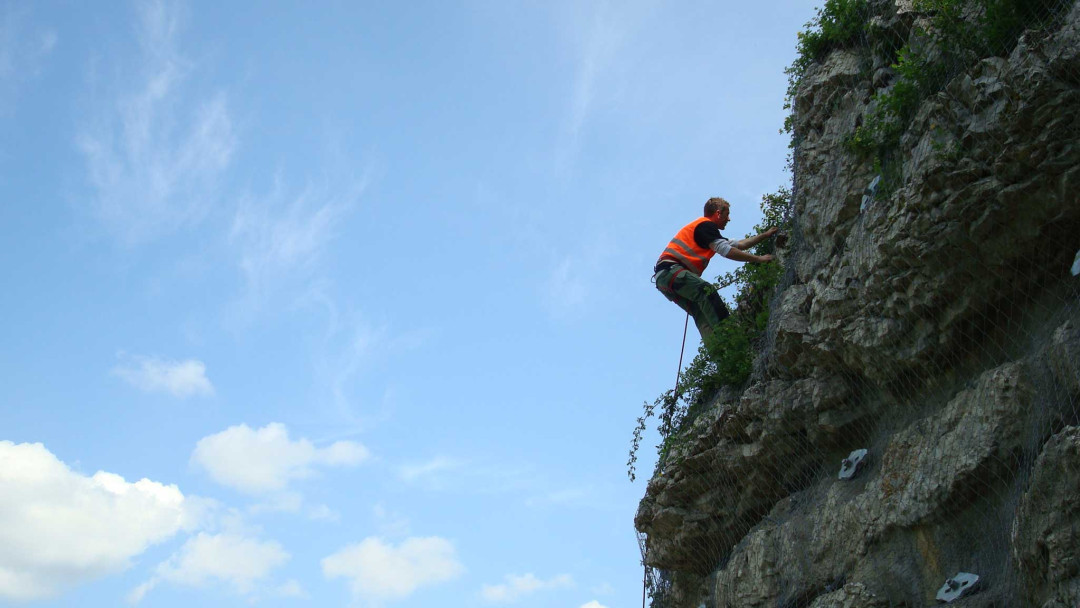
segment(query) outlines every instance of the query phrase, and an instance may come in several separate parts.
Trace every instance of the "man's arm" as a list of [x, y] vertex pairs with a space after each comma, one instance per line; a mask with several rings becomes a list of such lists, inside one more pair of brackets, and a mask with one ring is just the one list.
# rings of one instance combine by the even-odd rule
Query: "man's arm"
[[724, 256], [725, 257], [732, 260], [744, 262], [759, 263], [765, 263], [773, 260], [773, 256], [769, 254], [762, 256], [753, 255], [736, 247], [732, 246]]
[[[733, 246], [741, 250], [745, 250], [756, 245], [767, 238], [771, 237], [778, 231], [778, 227], [773, 227], [760, 234], [737, 241], [732, 241]], [[752, 261], [750, 260], [739, 260], [742, 261]]]

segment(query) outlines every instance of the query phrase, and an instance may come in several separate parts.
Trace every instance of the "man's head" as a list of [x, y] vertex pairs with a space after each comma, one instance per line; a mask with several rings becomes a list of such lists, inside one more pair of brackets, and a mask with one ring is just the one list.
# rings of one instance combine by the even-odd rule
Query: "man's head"
[[725, 228], [729, 220], [730, 212], [730, 204], [725, 199], [718, 197], [709, 198], [704, 207], [704, 216], [719, 224], [721, 229]]

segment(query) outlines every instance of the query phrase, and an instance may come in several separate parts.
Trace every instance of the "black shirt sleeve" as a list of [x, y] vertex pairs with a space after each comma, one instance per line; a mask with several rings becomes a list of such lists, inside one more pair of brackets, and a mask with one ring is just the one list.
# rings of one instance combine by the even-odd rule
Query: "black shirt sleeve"
[[695, 242], [699, 247], [708, 249], [713, 242], [724, 237], [720, 233], [719, 225], [711, 221], [707, 221], [699, 224], [694, 231], [694, 238]]

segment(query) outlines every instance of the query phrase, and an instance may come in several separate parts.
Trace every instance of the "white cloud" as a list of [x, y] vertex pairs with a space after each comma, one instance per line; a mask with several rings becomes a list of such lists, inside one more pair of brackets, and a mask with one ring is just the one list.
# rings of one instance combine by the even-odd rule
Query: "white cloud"
[[133, 356], [125, 364], [115, 367], [111, 372], [135, 387], [147, 392], [166, 392], [180, 398], [196, 395], [210, 396], [214, 394], [213, 386], [206, 376], [206, 366], [202, 361], [191, 359], [180, 361], [165, 360], [151, 357]]
[[40, 34], [39, 41], [38, 51], [43, 54], [51, 53], [58, 43], [59, 39], [57, 33], [53, 30], [48, 30]]
[[598, 601], [594, 600], [582, 605], [580, 608], [608, 608], [598, 602]]
[[191, 503], [175, 485], [166, 485], [146, 479], [131, 484], [118, 475], [101, 471], [89, 476], [74, 472], [41, 444], [17, 444], [0, 440], [0, 600], [30, 600], [51, 596], [70, 586], [126, 569], [133, 558], [154, 544], [167, 540], [182, 530], [190, 529], [198, 522]]
[[31, 18], [31, 5], [20, 7], [9, 3], [0, 8], [0, 115], [7, 114], [13, 110], [20, 90], [27, 80], [40, 76], [43, 63], [58, 43], [58, 36], [54, 30], [49, 29], [30, 31], [34, 28], [28, 23]]
[[546, 285], [545, 298], [551, 312], [558, 316], [570, 311], [579, 309], [584, 305], [588, 291], [586, 273], [579, 266], [580, 261], [575, 258], [567, 257], [560, 261], [553, 270]]
[[310, 185], [300, 194], [289, 197], [278, 179], [271, 194], [260, 200], [247, 199], [241, 202], [234, 216], [230, 234], [230, 242], [238, 251], [240, 269], [246, 282], [248, 306], [257, 307], [262, 300], [289, 282], [307, 283], [312, 280], [328, 245], [336, 235], [342, 220], [352, 208], [363, 189], [363, 183], [333, 193], [329, 188]]
[[271, 423], [260, 429], [254, 430], [244, 424], [230, 427], [224, 431], [199, 439], [191, 458], [192, 462], [204, 468], [216, 482], [249, 493], [264, 493], [284, 490], [291, 481], [311, 477], [318, 466], [356, 466], [368, 458], [369, 452], [362, 444], [349, 441], [338, 441], [324, 448], [317, 448], [307, 439], [290, 440], [285, 424]]
[[517, 575], [511, 574], [504, 577], [504, 583], [497, 585], [482, 585], [481, 596], [487, 601], [497, 603], [506, 603], [513, 602], [524, 596], [541, 591], [572, 587], [574, 583], [572, 577], [567, 574], [558, 575], [546, 581], [538, 578], [532, 572], [524, 575]]
[[402, 480], [407, 481], [414, 481], [420, 478], [432, 476], [442, 472], [448, 471], [460, 468], [464, 463], [444, 456], [437, 456], [426, 462], [402, 465], [399, 469], [399, 473]]
[[277, 595], [282, 597], [303, 598], [308, 598], [307, 594], [299, 582], [294, 579], [290, 579], [290, 580], [278, 587], [276, 591]]
[[323, 574], [327, 579], [346, 578], [354, 596], [373, 602], [405, 599], [419, 588], [453, 580], [465, 571], [458, 559], [454, 547], [448, 540], [438, 537], [409, 538], [396, 547], [376, 537], [370, 537], [357, 544], [348, 546], [321, 560]]
[[250, 594], [254, 591], [256, 583], [268, 577], [270, 571], [284, 564], [291, 556], [275, 541], [262, 541], [230, 533], [216, 534], [200, 533], [190, 539], [171, 557], [157, 566], [153, 577], [137, 587], [128, 595], [128, 602], [135, 603], [141, 601], [149, 591], [162, 582], [191, 587], [202, 587], [213, 581], [229, 584], [238, 594]]
[[[570, 103], [556, 160], [558, 171], [565, 172], [575, 164], [584, 130], [599, 103], [620, 98], [619, 93], [626, 79], [625, 73], [635, 64], [626, 60], [625, 50], [638, 28], [647, 21], [652, 9], [648, 3], [622, 2], [572, 3], [569, 25], [570, 43], [577, 47], [578, 55]], [[605, 92], [606, 97], [601, 97], [600, 92]]]
[[597, 586], [592, 589], [592, 592], [597, 595], [610, 595], [614, 593], [614, 587], [610, 583], [604, 582]]
[[403, 537], [410, 535], [410, 523], [408, 519], [400, 514], [389, 511], [381, 504], [376, 504], [373, 508], [373, 514], [376, 526], [381, 536], [388, 537]]
[[[198, 96], [185, 93], [184, 84], [196, 67], [183, 57], [176, 46], [182, 13], [178, 4], [161, 0], [138, 4], [139, 66], [121, 68], [125, 81], [138, 80], [137, 90], [121, 92], [92, 111], [92, 122], [82, 128], [76, 142], [86, 161], [89, 182], [97, 192], [91, 203], [95, 214], [122, 242], [132, 245], [201, 221], [213, 207], [219, 179], [230, 162], [236, 143], [226, 97], [222, 92]], [[124, 72], [139, 72], [137, 78]]]
[[314, 521], [332, 522], [336, 522], [340, 521], [340, 514], [336, 511], [332, 509], [327, 505], [323, 504], [319, 504], [308, 509], [306, 514], [308, 518]]
[[606, 274], [603, 270], [611, 258], [617, 254], [617, 245], [607, 233], [601, 232], [590, 239], [587, 245], [569, 253], [559, 253], [559, 257], [553, 267], [541, 295], [550, 315], [554, 318], [562, 319], [574, 317], [584, 311], [596, 297], [598, 293], [607, 293], [608, 289]]

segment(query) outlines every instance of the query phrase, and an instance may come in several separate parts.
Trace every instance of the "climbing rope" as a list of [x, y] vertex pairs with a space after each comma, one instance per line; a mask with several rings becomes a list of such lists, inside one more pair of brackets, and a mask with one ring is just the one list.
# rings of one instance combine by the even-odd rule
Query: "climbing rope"
[[673, 399], [678, 399], [678, 388], [685, 349], [685, 345], [688, 327], [689, 312], [688, 314], [687, 312], [684, 324], [684, 329], [678, 367], [673, 395]]

